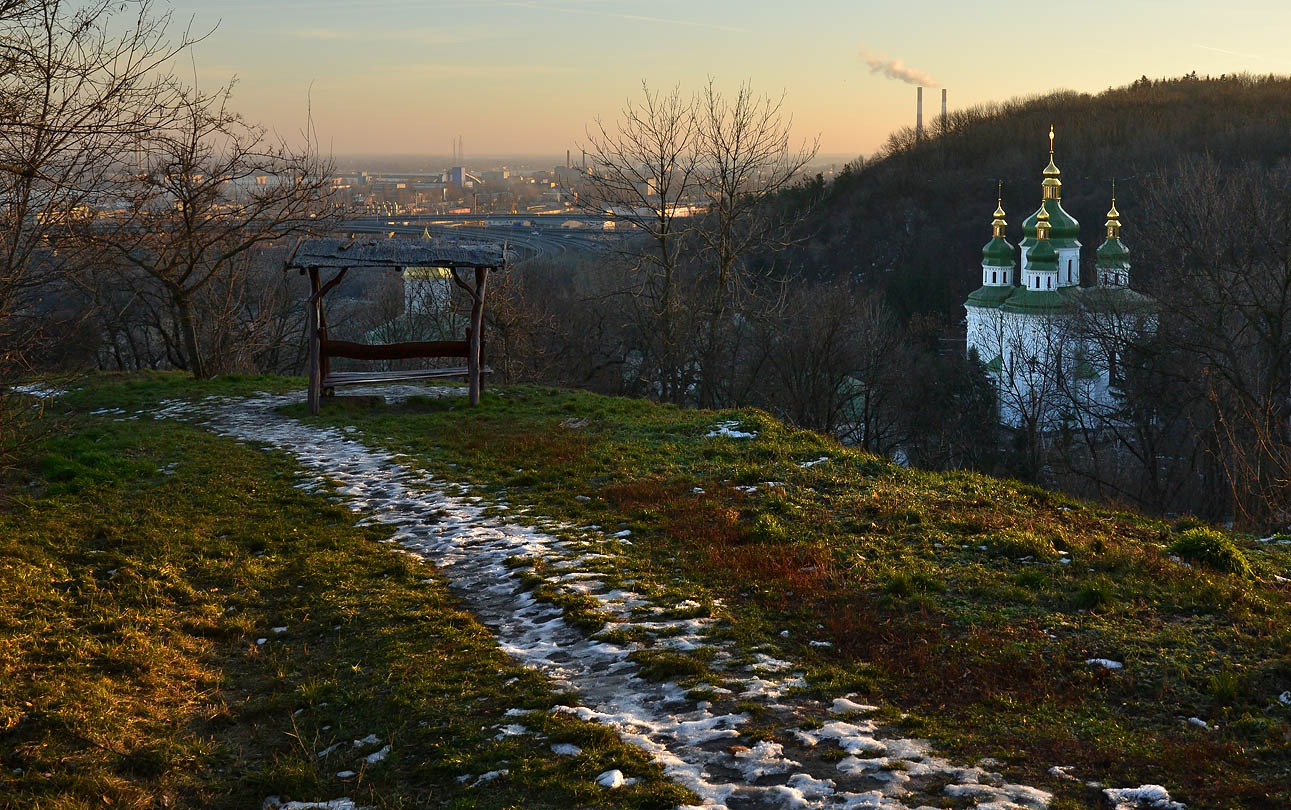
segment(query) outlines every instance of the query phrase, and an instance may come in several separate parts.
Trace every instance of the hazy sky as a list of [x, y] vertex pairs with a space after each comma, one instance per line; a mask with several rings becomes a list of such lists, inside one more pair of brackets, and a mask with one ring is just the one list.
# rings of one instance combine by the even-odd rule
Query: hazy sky
[[[653, 86], [695, 89], [710, 75], [727, 88], [749, 79], [759, 91], [785, 95], [800, 137], [820, 136], [822, 153], [870, 153], [895, 128], [914, 122], [915, 87], [871, 70], [868, 59], [894, 60], [948, 89], [951, 108], [1061, 88], [1095, 92], [1147, 75], [1291, 72], [1291, 7], [1283, 0], [1181, 0], [1129, 3], [1100, 0], [1052, 6], [1011, 0], [992, 2], [805, 0], [769, 3], [752, 0], [515, 0], [173, 0], [176, 24], [218, 29], [196, 51], [197, 75], [206, 86], [237, 76], [236, 107], [249, 117], [290, 135], [303, 128], [311, 82], [314, 117], [322, 142], [336, 152], [449, 153], [452, 136], [463, 135], [467, 154], [558, 153], [574, 146], [595, 116], [614, 119], [626, 98], [638, 96], [643, 78]], [[925, 117], [937, 113], [940, 91], [925, 89]]]

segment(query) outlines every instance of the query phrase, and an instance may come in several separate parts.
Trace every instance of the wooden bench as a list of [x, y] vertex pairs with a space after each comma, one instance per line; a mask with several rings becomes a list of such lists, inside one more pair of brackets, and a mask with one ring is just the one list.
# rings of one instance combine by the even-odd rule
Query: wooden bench
[[[306, 302], [309, 382], [308, 399], [310, 413], [319, 414], [323, 395], [331, 395], [336, 387], [459, 377], [467, 377], [469, 404], [478, 405], [484, 375], [492, 371], [482, 363], [483, 318], [489, 271], [507, 266], [508, 247], [439, 245], [431, 240], [366, 239], [326, 237], [299, 239], [284, 264], [284, 269], [308, 274], [311, 292]], [[471, 301], [470, 325], [464, 341], [430, 341], [387, 344], [363, 344], [329, 339], [324, 297], [338, 286], [351, 268], [399, 270], [411, 267], [447, 268], [456, 287], [468, 293]], [[406, 360], [418, 358], [465, 358], [465, 365], [400, 371], [331, 372], [330, 359], [336, 357], [364, 360]], [[333, 271], [332, 277], [324, 282], [322, 272]], [[461, 275], [465, 272], [473, 274], [473, 283]]]
[[[382, 360], [448, 358], [467, 358], [470, 350], [469, 329], [467, 339], [460, 341], [428, 341], [391, 344], [362, 344], [344, 341], [320, 340], [320, 354], [324, 369], [328, 367], [330, 358], [337, 357], [362, 360]], [[331, 395], [335, 388], [346, 386], [410, 382], [432, 379], [469, 378], [470, 370], [468, 365], [404, 370], [343, 372], [328, 371], [321, 380], [321, 387], [325, 395]], [[482, 376], [492, 373], [492, 369], [483, 363], [484, 345], [481, 341], [480, 389], [484, 388]]]

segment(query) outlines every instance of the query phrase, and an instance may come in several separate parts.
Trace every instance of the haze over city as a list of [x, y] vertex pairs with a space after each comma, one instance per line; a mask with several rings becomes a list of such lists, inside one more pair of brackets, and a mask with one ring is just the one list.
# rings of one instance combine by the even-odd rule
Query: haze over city
[[1220, 5], [1199, 0], [1126, 4], [1101, 0], [1051, 14], [1033, 4], [1008, 0], [986, 6], [949, 2], [888, 3], [809, 0], [788, 6], [730, 1], [632, 3], [621, 0], [554, 0], [439, 2], [432, 0], [298, 1], [180, 0], [174, 4], [175, 22], [214, 32], [195, 50], [195, 69], [204, 85], [239, 79], [234, 101], [243, 115], [288, 134], [303, 127], [310, 98], [320, 140], [336, 154], [448, 154], [452, 137], [461, 135], [468, 155], [562, 154], [582, 138], [585, 125], [598, 116], [612, 120], [627, 97], [636, 97], [643, 79], [660, 88], [680, 84], [691, 90], [708, 75], [727, 88], [749, 79], [760, 92], [785, 93], [797, 137], [820, 137], [821, 156], [871, 154], [894, 129], [913, 124], [915, 83], [948, 88], [951, 109], [1064, 88], [1093, 93], [1143, 76], [1291, 71], [1291, 53], [1282, 34], [1291, 19], [1291, 7], [1269, 0]]

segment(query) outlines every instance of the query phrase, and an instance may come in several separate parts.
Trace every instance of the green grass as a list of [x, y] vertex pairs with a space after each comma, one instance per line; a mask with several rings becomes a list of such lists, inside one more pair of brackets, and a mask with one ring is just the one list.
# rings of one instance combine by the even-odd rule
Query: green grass
[[[433, 474], [468, 483], [556, 520], [631, 530], [632, 545], [603, 544], [619, 575], [650, 590], [722, 605], [715, 613], [722, 636], [789, 660], [808, 673], [809, 691], [826, 698], [856, 690], [920, 719], [918, 732], [965, 762], [989, 755], [1007, 763], [1007, 776], [1047, 787], [1072, 807], [1090, 799], [1084, 789], [1049, 777], [1049, 765], [1072, 765], [1079, 776], [1118, 784], [1163, 783], [1191, 807], [1275, 807], [1291, 805], [1291, 715], [1274, 697], [1291, 686], [1291, 589], [1277, 577], [1291, 577], [1291, 555], [1282, 547], [1229, 538], [1252, 562], [1255, 578], [1174, 563], [1168, 550], [1178, 530], [1140, 516], [1090, 506], [1039, 488], [972, 474], [939, 474], [902, 469], [814, 434], [792, 430], [759, 411], [705, 412], [563, 390], [518, 387], [487, 393], [479, 409], [458, 400], [414, 399], [395, 406], [332, 400], [316, 424], [356, 426], [371, 444], [407, 453]], [[704, 663], [680, 656], [644, 661], [659, 677], [699, 677]], [[720, 420], [738, 420], [754, 441], [705, 437]], [[1115, 673], [1083, 664], [1086, 658], [1114, 658], [1127, 666]], [[1189, 727], [1180, 717], [1201, 716], [1219, 728], [1208, 733]], [[806, 469], [798, 465], [823, 455], [831, 460]], [[807, 646], [810, 639], [832, 642], [829, 648]]]
[[1253, 577], [1253, 572], [1247, 558], [1229, 537], [1213, 529], [1199, 527], [1186, 530], [1170, 545], [1169, 550], [1184, 559], [1197, 562], [1219, 571], [1233, 574], [1246, 578]]
[[[100, 380], [70, 398], [59, 438], [40, 443], [10, 483], [20, 495], [0, 512], [0, 808], [258, 808], [268, 794], [309, 801], [351, 796], [362, 805], [383, 808], [440, 806], [465, 808], [564, 807], [666, 808], [691, 800], [637, 749], [623, 744], [610, 730], [546, 710], [576, 701], [503, 655], [487, 630], [459, 608], [433, 566], [377, 544], [385, 530], [355, 527], [355, 516], [325, 499], [293, 488], [296, 470], [285, 458], [251, 449], [180, 423], [85, 416], [96, 407], [138, 408], [159, 398], [235, 393], [294, 385], [282, 380], [221, 380], [195, 385], [169, 375]], [[350, 742], [370, 734], [393, 747], [387, 760], [364, 764]], [[610, 793], [593, 784], [597, 773], [618, 767], [641, 783]], [[457, 778], [499, 769], [510, 775], [474, 789]], [[495, 740], [500, 725], [518, 722], [536, 732]], [[557, 741], [581, 747], [578, 757], [557, 757], [549, 749]], [[337, 741], [343, 746], [321, 760], [316, 754]], [[504, 716], [511, 707], [534, 712], [521, 718]], [[346, 769], [359, 772], [353, 779], [337, 778]]]

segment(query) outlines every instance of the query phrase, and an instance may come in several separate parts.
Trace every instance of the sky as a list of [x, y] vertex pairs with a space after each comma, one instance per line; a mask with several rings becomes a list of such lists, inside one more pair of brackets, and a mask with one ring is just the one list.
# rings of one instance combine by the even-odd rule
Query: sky
[[916, 87], [901, 78], [925, 82], [925, 121], [940, 110], [940, 88], [946, 87], [951, 109], [1059, 89], [1096, 92], [1139, 78], [1242, 72], [1291, 74], [1291, 5], [1282, 0], [1142, 0], [1132, 3], [1098, 0], [1049, 6], [1028, 2], [820, 0], [653, 0], [647, 3], [624, 0], [171, 0], [176, 28], [215, 29], [196, 49], [187, 71], [206, 89], [237, 78], [233, 104], [244, 115], [290, 137], [304, 130], [310, 108], [322, 146], [335, 154], [449, 154], [453, 137], [461, 135], [467, 156], [560, 154], [584, 140], [587, 125], [599, 117], [612, 123], [626, 102], [640, 97], [643, 80], [653, 88], [695, 90], [710, 78], [729, 91], [747, 80], [757, 92], [784, 97], [797, 140], [819, 138], [822, 155], [869, 155], [897, 128], [914, 124]]

